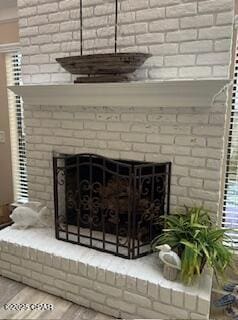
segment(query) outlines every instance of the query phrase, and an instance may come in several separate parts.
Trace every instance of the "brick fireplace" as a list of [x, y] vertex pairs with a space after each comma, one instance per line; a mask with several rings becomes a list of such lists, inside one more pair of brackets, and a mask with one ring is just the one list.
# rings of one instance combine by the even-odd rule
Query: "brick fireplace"
[[[50, 95], [48, 85], [43, 88], [26, 88], [26, 96], [35, 90], [45, 90], [36, 98], [26, 99], [24, 107], [27, 142], [28, 175], [30, 200], [42, 201], [54, 212], [53, 171], [53, 152], [69, 154], [95, 154], [117, 160], [138, 161], [158, 163], [172, 162], [170, 206], [171, 211], [183, 206], [203, 206], [210, 210], [215, 222], [218, 216], [221, 181], [224, 137], [227, 103], [226, 89], [216, 95], [219, 89], [207, 100], [203, 100], [209, 93], [209, 85], [199, 92], [201, 84], [209, 78], [210, 84], [220, 78], [228, 79], [231, 47], [233, 15], [233, 0], [227, 0], [158, 0], [124, 0], [121, 5], [122, 13], [120, 20], [121, 36], [118, 41], [120, 51], [139, 50], [154, 54], [136, 74], [142, 81], [136, 95], [122, 95], [126, 89], [122, 85], [120, 94], [109, 97], [112, 87], [86, 87], [89, 104], [78, 92], [70, 101], [66, 93], [70, 91], [70, 85], [58, 89], [58, 94]], [[189, 287], [164, 280], [156, 264], [156, 258], [151, 256], [124, 263], [121, 258], [93, 252], [88, 249], [57, 241], [50, 231], [43, 230], [38, 234], [32, 230], [26, 231], [27, 237], [22, 236], [22, 231], [9, 230], [1, 238], [1, 274], [114, 316], [174, 319], [179, 317], [185, 319], [208, 319], [212, 276], [204, 274], [196, 285]], [[18, 0], [19, 9], [20, 39], [23, 56], [23, 84], [59, 84], [72, 82], [71, 76], [63, 71], [55, 61], [57, 57], [76, 54], [79, 47], [78, 1], [68, 0], [56, 1]], [[112, 48], [110, 34], [106, 33], [105, 6], [101, 0], [87, 1], [87, 12], [86, 23], [88, 28], [84, 45], [87, 53], [103, 52]], [[174, 91], [169, 87], [153, 95], [147, 94], [147, 101], [140, 92], [152, 80], [165, 82], [164, 86], [174, 85]], [[190, 83], [196, 84], [197, 88], [191, 93]], [[115, 104], [119, 97], [123, 103]], [[29, 239], [34, 239], [33, 243], [29, 244]], [[26, 276], [25, 267], [30, 275]], [[173, 101], [169, 107], [167, 101]], [[42, 250], [46, 244], [50, 246]]]
[[[210, 210], [215, 221], [219, 202], [219, 183], [220, 179], [226, 102], [226, 90], [215, 96], [227, 81], [218, 82], [214, 89], [213, 85], [216, 81], [211, 80], [204, 85], [200, 82], [194, 82], [195, 92], [189, 87], [187, 82], [172, 82], [156, 84], [159, 89], [162, 84], [165, 99], [170, 107], [135, 107], [83, 106], [77, 105], [77, 95], [65, 105], [57, 105], [60, 98], [53, 91], [60, 93], [64, 89], [63, 96], [72, 86], [57, 87], [53, 86], [13, 88], [17, 91], [21, 89], [25, 105], [25, 115], [27, 138], [28, 170], [30, 199], [41, 201], [54, 211], [53, 164], [53, 153], [78, 154], [96, 154], [113, 159], [131, 161], [140, 161], [157, 163], [172, 162], [170, 203], [172, 210], [184, 205], [203, 205]], [[53, 229], [39, 230], [8, 230], [0, 236], [2, 251], [0, 258], [1, 274], [62, 297], [79, 304], [110, 315], [127, 318], [198, 319], [209, 319], [209, 314], [212, 277], [209, 271], [204, 273], [198, 282], [188, 288], [179, 282], [171, 282], [163, 278], [155, 255], [151, 255], [135, 260], [128, 260], [101, 252], [55, 239]], [[187, 88], [178, 101], [178, 93], [172, 94], [166, 88], [172, 84], [180, 88]], [[39, 91], [45, 91], [44, 100], [40, 101]], [[201, 107], [195, 106], [192, 98], [201, 102]], [[137, 89], [146, 92], [142, 82]], [[120, 88], [121, 84], [115, 84], [116, 88]], [[171, 105], [179, 103], [178, 108]], [[181, 101], [187, 106], [182, 108]], [[73, 91], [79, 90], [73, 85]], [[102, 94], [100, 105], [104, 98]], [[107, 86], [103, 90], [108, 91]]]

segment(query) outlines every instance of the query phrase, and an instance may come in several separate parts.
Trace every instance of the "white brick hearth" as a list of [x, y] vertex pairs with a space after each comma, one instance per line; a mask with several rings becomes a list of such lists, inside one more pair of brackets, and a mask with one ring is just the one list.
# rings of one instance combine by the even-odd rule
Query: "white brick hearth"
[[17, 230], [10, 227], [0, 232], [0, 274], [7, 277], [61, 297], [79, 304], [116, 317], [133, 318], [178, 319], [209, 319], [210, 295], [212, 283], [211, 275], [205, 273], [194, 286], [187, 287], [177, 282], [171, 282], [164, 279], [156, 261], [156, 256], [149, 256], [135, 260], [127, 260], [80, 246], [56, 240], [52, 229], [39, 229]]

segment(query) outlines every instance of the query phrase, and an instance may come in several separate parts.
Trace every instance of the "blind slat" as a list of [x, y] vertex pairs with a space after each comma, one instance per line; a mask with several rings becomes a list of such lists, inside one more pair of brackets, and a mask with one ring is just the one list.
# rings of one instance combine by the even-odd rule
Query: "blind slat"
[[[9, 116], [11, 124], [11, 128], [12, 134], [11, 133], [12, 154], [13, 152], [12, 160], [14, 175], [15, 201], [18, 201], [20, 199], [28, 199], [28, 194], [26, 160], [25, 135], [24, 128], [24, 120], [23, 103], [21, 97], [11, 94], [9, 97]], [[21, 85], [21, 53], [12, 53], [7, 56], [7, 63], [8, 85]]]
[[[238, 88], [237, 84], [238, 80], [238, 49], [237, 47], [235, 66], [234, 80], [233, 83], [232, 96], [231, 115], [229, 121], [228, 143], [227, 148], [226, 170], [225, 175], [224, 196], [222, 216], [222, 227], [227, 228], [238, 229]], [[231, 237], [231, 242], [226, 242], [226, 244], [232, 246], [237, 249], [238, 247], [238, 232], [230, 231], [226, 234]]]

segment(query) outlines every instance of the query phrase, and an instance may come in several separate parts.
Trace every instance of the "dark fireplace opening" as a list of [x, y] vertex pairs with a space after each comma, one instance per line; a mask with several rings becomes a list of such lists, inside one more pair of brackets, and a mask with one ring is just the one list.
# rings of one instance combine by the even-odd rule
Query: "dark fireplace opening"
[[161, 232], [161, 227], [158, 223], [159, 217], [169, 213], [169, 205], [171, 170], [171, 163], [150, 163], [134, 161], [115, 160], [93, 154], [61, 155], [53, 156], [54, 184], [55, 226], [57, 239], [82, 245], [130, 259], [134, 259], [146, 255], [151, 251], [150, 244], [153, 238]]

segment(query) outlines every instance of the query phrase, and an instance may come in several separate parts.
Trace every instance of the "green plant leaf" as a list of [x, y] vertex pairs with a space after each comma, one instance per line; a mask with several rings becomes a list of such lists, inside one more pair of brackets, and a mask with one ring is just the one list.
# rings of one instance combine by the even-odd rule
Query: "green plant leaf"
[[208, 227], [208, 226], [196, 223], [194, 223], [191, 225], [194, 229], [195, 228], [207, 229]]
[[162, 234], [154, 239], [152, 243], [152, 248], [161, 244], [168, 244], [180, 255], [181, 261], [181, 278], [184, 283], [191, 284], [202, 271], [205, 264], [208, 263], [209, 266], [213, 268], [216, 277], [220, 276], [223, 277], [226, 268], [232, 266], [232, 258], [233, 254], [231, 250], [224, 245], [224, 241], [229, 243], [230, 239], [229, 235], [230, 229], [221, 229], [213, 226], [208, 211], [201, 207], [196, 207], [190, 208], [186, 207], [183, 212], [177, 212], [163, 217], [164, 223], [164, 229]]
[[197, 249], [197, 245], [188, 241], [184, 239], [183, 239], [179, 242], [182, 244], [188, 247], [193, 250], [198, 251]]

